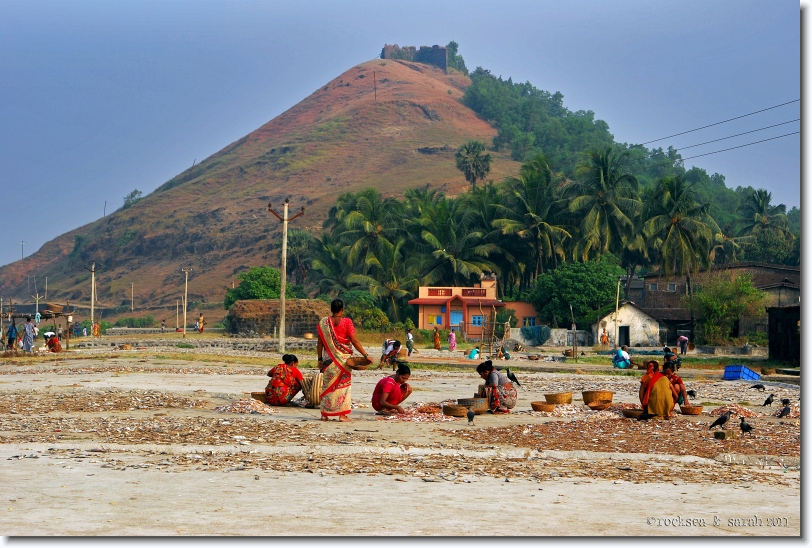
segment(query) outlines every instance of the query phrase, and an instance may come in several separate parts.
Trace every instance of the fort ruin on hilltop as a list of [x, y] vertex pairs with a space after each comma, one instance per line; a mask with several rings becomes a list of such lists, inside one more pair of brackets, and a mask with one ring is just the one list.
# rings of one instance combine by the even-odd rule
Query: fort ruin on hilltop
[[435, 45], [430, 47], [426, 46], [422, 46], [418, 49], [414, 46], [407, 46], [402, 48], [397, 45], [390, 45], [386, 44], [382, 50], [381, 55], [381, 59], [388, 59], [412, 61], [433, 65], [447, 71], [448, 60], [447, 49], [445, 46], [441, 46]]

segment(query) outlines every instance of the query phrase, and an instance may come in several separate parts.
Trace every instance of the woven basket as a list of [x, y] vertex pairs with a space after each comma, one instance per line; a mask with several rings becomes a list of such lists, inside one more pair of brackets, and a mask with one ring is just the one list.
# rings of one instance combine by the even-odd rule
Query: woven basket
[[371, 360], [363, 357], [353, 357], [355, 358], [350, 358], [345, 362], [347, 366], [354, 370], [363, 370], [367, 369], [372, 362]]
[[548, 403], [539, 401], [534, 401], [536, 402], [531, 402], [531, 406], [534, 411], [539, 412], [552, 412], [555, 408], [555, 404]]
[[263, 390], [263, 392], [251, 392], [251, 398], [259, 401], [263, 403], [266, 403], [266, 394]]
[[612, 402], [611, 400], [598, 400], [592, 402], [588, 404], [588, 407], [594, 411], [601, 411], [607, 409], [611, 406]]
[[703, 406], [699, 405], [680, 405], [680, 410], [681, 414], [686, 415], [697, 415], [702, 414]]
[[535, 361], [539, 360], [539, 356], [537, 355], [528, 355], [528, 360]]
[[633, 419], [639, 418], [643, 411], [642, 409], [622, 409], [622, 414], [627, 418], [635, 418]]
[[443, 414], [448, 416], [459, 417], [464, 417], [467, 415], [468, 409], [460, 405], [451, 404], [447, 404], [443, 406]]
[[439, 414], [442, 412], [441, 408], [433, 406], [427, 406], [422, 406], [417, 408], [418, 413], [433, 414]]
[[482, 414], [488, 411], [488, 407], [486, 399], [477, 397], [478, 398], [468, 398], [458, 399], [458, 404], [466, 408], [472, 407], [476, 415]]
[[317, 373], [313, 379], [309, 401], [309, 403], [315, 407], [319, 407], [320, 403], [320, 398], [322, 390], [323, 382], [323, 373]]
[[582, 394], [584, 404], [588, 405], [594, 401], [607, 400], [611, 403], [614, 394], [612, 391], [600, 390], [595, 391], [583, 391]]
[[545, 394], [545, 398], [547, 403], [554, 404], [572, 404], [572, 392], [565, 392], [563, 393], [549, 394]]

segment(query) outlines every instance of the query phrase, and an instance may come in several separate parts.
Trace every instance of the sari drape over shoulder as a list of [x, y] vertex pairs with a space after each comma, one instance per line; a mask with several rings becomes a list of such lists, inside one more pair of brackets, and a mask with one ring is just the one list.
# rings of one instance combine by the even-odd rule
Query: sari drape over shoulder
[[658, 372], [653, 374], [648, 386], [647, 390], [642, 403], [647, 412], [661, 419], [668, 419], [672, 408], [674, 407], [674, 402], [669, 379]]
[[352, 377], [350, 368], [346, 365], [346, 361], [352, 356], [353, 348], [349, 337], [355, 332], [352, 320], [342, 317], [338, 326], [334, 326], [330, 317], [325, 317], [320, 320], [317, 331], [329, 361], [323, 370], [323, 387], [320, 397], [320, 405], [322, 417], [350, 415], [352, 405], [351, 392]]

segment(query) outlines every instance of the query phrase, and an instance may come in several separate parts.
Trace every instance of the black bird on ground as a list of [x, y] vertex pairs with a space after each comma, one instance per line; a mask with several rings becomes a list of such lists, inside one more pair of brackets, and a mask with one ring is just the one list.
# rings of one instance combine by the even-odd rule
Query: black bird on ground
[[766, 389], [764, 385], [762, 384], [756, 384], [752, 386], [751, 385], [750, 389], [757, 389], [757, 390], [762, 392]]
[[513, 372], [512, 373], [508, 367], [504, 370], [506, 371], [506, 375], [511, 382], [516, 384], [517, 386], [521, 387], [521, 385]]
[[644, 412], [636, 419], [639, 421], [647, 421], [656, 416], [656, 415], [645, 412]]
[[474, 424], [474, 420], [475, 414], [473, 410], [473, 408], [469, 408], [467, 414], [468, 421], [468, 425], [472, 425]]
[[746, 433], [751, 433], [753, 429], [753, 427], [745, 421], [745, 417], [741, 416], [740, 428], [743, 434]]
[[788, 416], [791, 412], [791, 408], [787, 404], [782, 410], [779, 415], [779, 418], [783, 418]]
[[709, 430], [716, 426], [720, 426], [724, 429], [725, 423], [729, 420], [731, 415], [731, 411], [729, 409], [726, 413], [717, 418], [714, 422], [709, 428]]
[[789, 398], [785, 398], [781, 400], [781, 402], [784, 406], [788, 406], [790, 404], [790, 400]]
[[774, 394], [770, 394], [762, 406], [772, 406], [772, 404], [774, 400]]
[[692, 389], [693, 390], [689, 390], [686, 392], [688, 396], [694, 399], [697, 397], [696, 391]]

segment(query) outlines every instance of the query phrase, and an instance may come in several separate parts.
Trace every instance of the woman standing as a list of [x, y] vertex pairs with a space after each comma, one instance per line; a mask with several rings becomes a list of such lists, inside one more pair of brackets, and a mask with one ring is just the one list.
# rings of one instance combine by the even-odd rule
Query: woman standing
[[[351, 412], [351, 390], [352, 378], [351, 369], [346, 365], [346, 361], [353, 355], [353, 346], [369, 361], [369, 356], [357, 338], [352, 320], [344, 316], [344, 302], [340, 299], [334, 299], [331, 304], [331, 316], [322, 318], [318, 325], [318, 342], [317, 346], [318, 366], [323, 375], [323, 389], [320, 396], [320, 404], [322, 420], [327, 421], [332, 416], [337, 416], [339, 421], [350, 422], [348, 416]], [[323, 359], [323, 352], [327, 352], [327, 359]]]
[[304, 380], [303, 376], [298, 367], [298, 358], [294, 355], [285, 353], [282, 357], [283, 363], [272, 368], [267, 375], [271, 378], [265, 390], [266, 396], [266, 403], [275, 406], [283, 406], [288, 404], [302, 388]]
[[441, 343], [440, 334], [438, 329], [435, 325], [434, 330], [433, 341], [435, 350], [440, 350], [441, 348]]
[[455, 332], [451, 329], [449, 332], [449, 351], [453, 352], [456, 348], [457, 345]]
[[477, 366], [477, 371], [481, 378], [486, 381], [484, 385], [480, 385], [477, 396], [486, 398], [491, 412], [496, 414], [501, 413], [509, 413], [512, 408], [516, 405], [517, 399], [517, 391], [505, 374], [496, 371], [490, 359]]

